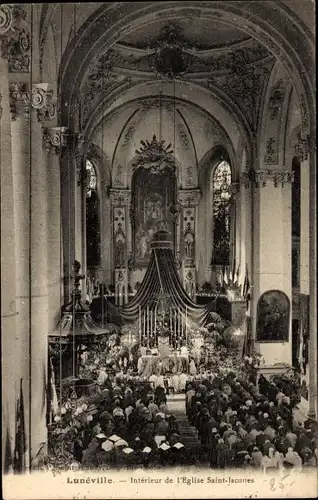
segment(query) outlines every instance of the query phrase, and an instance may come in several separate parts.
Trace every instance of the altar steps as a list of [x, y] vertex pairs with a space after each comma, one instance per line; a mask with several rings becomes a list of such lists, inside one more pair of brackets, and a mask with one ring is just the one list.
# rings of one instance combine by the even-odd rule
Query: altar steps
[[185, 410], [185, 394], [177, 394], [175, 395], [171, 395], [167, 397], [167, 403], [170, 410], [171, 408], [171, 413], [175, 416], [180, 430], [180, 439], [187, 449], [191, 450], [194, 456], [200, 457], [200, 465], [208, 465], [207, 459], [197, 435], [197, 432], [195, 428], [191, 426], [186, 415]]

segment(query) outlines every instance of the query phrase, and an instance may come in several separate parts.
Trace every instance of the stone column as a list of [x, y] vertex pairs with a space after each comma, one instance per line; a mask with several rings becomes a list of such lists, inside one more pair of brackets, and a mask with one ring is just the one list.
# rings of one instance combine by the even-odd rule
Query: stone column
[[[5, 438], [8, 431], [12, 454], [14, 447], [16, 406], [19, 389], [20, 353], [15, 345], [18, 339], [16, 325], [17, 313], [16, 298], [16, 267], [15, 244], [14, 197], [12, 163], [9, 95], [8, 72], [8, 62], [0, 55], [0, 164], [1, 208], [1, 335], [2, 361], [2, 456], [5, 457]], [[0, 6], [0, 21], [2, 16], [4, 6]], [[2, 27], [0, 23], [0, 36], [2, 33]]]
[[310, 156], [310, 173], [309, 208], [309, 236], [310, 278], [309, 287], [310, 305], [309, 330], [310, 334], [309, 341], [309, 411], [308, 416], [317, 419], [318, 417], [318, 405], [317, 382], [317, 370], [318, 366], [317, 359], [318, 352], [317, 347], [317, 204], [316, 181], [317, 177], [316, 164], [316, 155], [314, 150]]
[[35, 457], [42, 443], [47, 441], [46, 412], [46, 400], [48, 340], [49, 327], [48, 320], [49, 303], [48, 298], [48, 236], [49, 232], [48, 223], [48, 175], [43, 148], [43, 135], [42, 124], [44, 111], [52, 94], [48, 89], [48, 84], [38, 84], [32, 86], [31, 105], [32, 109], [31, 116], [31, 136], [30, 173], [31, 177], [30, 188], [31, 205], [30, 218], [30, 229], [31, 233], [30, 242], [31, 257], [30, 261], [31, 305], [30, 315], [31, 331], [31, 344], [30, 348], [31, 364], [31, 420], [32, 424], [31, 435], [31, 458]]
[[[28, 391], [27, 382], [29, 377], [28, 342], [29, 328], [26, 322], [23, 332], [20, 327], [23, 319], [21, 314], [20, 326], [17, 322], [19, 316], [21, 304], [16, 302], [16, 295], [21, 292], [15, 287], [22, 278], [17, 267], [18, 263], [16, 257], [17, 232], [21, 230], [21, 219], [16, 226], [17, 216], [15, 205], [18, 196], [25, 196], [16, 191], [16, 159], [21, 167], [21, 160], [16, 153], [14, 159], [15, 165], [13, 170], [12, 157], [12, 150], [18, 149], [21, 155], [23, 150], [24, 135], [28, 130], [22, 130], [22, 125], [13, 131], [13, 144], [11, 132], [10, 117], [10, 96], [9, 81], [16, 80], [14, 73], [19, 73], [19, 81], [28, 76], [30, 69], [30, 47], [29, 26], [27, 16], [28, 6], [9, 4], [2, 4], [0, 8], [0, 124], [0, 165], [1, 187], [1, 313], [2, 333], [1, 337], [2, 349], [2, 431], [2, 450], [4, 454], [4, 442], [8, 432], [11, 445], [11, 452], [13, 452], [15, 437], [16, 407], [20, 392], [20, 381], [24, 398], [26, 444], [29, 449], [28, 437], [29, 433], [28, 426], [29, 422], [28, 413]], [[20, 94], [18, 87], [17, 92], [21, 98], [23, 109], [26, 93]], [[25, 460], [27, 468], [29, 464], [26, 454]], [[20, 138], [22, 143], [20, 148]]]
[[[19, 355], [20, 376], [23, 380], [25, 414], [29, 416], [29, 378], [30, 362], [29, 355], [30, 333], [30, 219], [30, 147], [29, 142], [30, 132], [29, 109], [30, 111], [29, 87], [26, 83], [10, 83], [10, 92], [11, 127], [12, 149], [12, 167], [14, 192], [15, 244], [16, 276], [16, 306], [18, 311], [16, 329], [16, 351]], [[26, 418], [27, 449], [29, 450], [29, 420]]]
[[115, 300], [117, 305], [121, 306], [128, 301], [128, 255], [127, 238], [129, 222], [129, 213], [131, 198], [131, 191], [127, 189], [111, 189], [110, 194], [112, 204], [113, 224], [112, 222], [113, 246], [113, 258], [115, 273]]
[[298, 139], [294, 147], [294, 154], [299, 157], [301, 164], [301, 226], [300, 249], [300, 293], [309, 296], [309, 322], [308, 371], [305, 378], [308, 383], [309, 395], [308, 416], [317, 420], [318, 414], [317, 375], [317, 294], [317, 283], [316, 279], [317, 271], [317, 208], [316, 203], [317, 199], [316, 188], [316, 163], [315, 138], [311, 138], [310, 136], [304, 137], [299, 134]]
[[183, 263], [183, 284], [185, 289], [191, 298], [194, 300], [196, 295], [196, 253], [198, 253], [198, 246], [200, 242], [196, 240], [196, 228], [198, 224], [197, 218], [198, 216], [197, 209], [201, 195], [201, 191], [198, 189], [183, 189], [178, 192], [179, 201], [181, 208], [181, 225], [180, 230], [181, 236], [180, 247], [181, 259]]
[[47, 190], [48, 194], [47, 213], [48, 237], [47, 249], [48, 269], [48, 331], [50, 332], [55, 330], [60, 317], [61, 307], [63, 304], [62, 266], [61, 214], [60, 181], [60, 163], [59, 159], [60, 153], [60, 148], [54, 145], [54, 137], [56, 133], [56, 127], [45, 127], [43, 130], [43, 137], [45, 150], [47, 170]]
[[57, 146], [60, 150], [60, 163], [61, 197], [61, 213], [62, 235], [63, 246], [62, 250], [63, 256], [63, 272], [64, 290], [63, 295], [65, 304], [69, 303], [72, 299], [72, 281], [71, 283], [72, 268], [75, 258], [75, 195], [76, 173], [74, 154], [73, 142], [67, 133], [67, 128], [63, 127], [57, 127], [55, 131], [54, 140]]
[[[291, 251], [291, 212], [290, 208], [291, 198], [291, 187], [292, 175], [290, 171], [269, 169], [253, 171], [253, 178], [247, 177], [246, 187], [252, 185], [254, 202], [253, 211], [253, 236], [254, 247], [253, 252], [254, 256], [253, 263], [253, 307], [252, 316], [255, 317], [253, 332], [255, 332], [256, 322], [257, 302], [263, 293], [270, 290], [278, 290], [286, 294], [291, 304], [291, 271], [290, 267]], [[288, 339], [272, 342], [260, 341], [256, 338], [256, 344], [264, 358], [265, 364], [270, 365], [277, 363], [291, 363], [291, 306], [290, 308]]]

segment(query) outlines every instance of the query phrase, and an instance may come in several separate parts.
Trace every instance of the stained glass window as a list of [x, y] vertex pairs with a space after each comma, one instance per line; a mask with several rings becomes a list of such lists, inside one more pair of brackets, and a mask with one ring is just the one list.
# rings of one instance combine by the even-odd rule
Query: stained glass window
[[97, 190], [97, 180], [95, 168], [91, 161], [86, 160], [86, 238], [87, 260], [87, 266], [92, 268], [100, 264], [100, 234], [99, 211], [99, 202]]
[[212, 263], [220, 265], [228, 265], [230, 260], [230, 229], [231, 207], [232, 196], [231, 191], [231, 184], [232, 180], [231, 175], [231, 167], [227, 161], [221, 161], [214, 170], [212, 179], [213, 199], [213, 256]]
[[86, 172], [87, 180], [86, 187], [87, 185], [86, 195], [87, 197], [91, 197], [92, 193], [92, 191], [96, 191], [97, 185], [97, 181], [95, 169], [92, 163], [88, 160], [86, 160]]

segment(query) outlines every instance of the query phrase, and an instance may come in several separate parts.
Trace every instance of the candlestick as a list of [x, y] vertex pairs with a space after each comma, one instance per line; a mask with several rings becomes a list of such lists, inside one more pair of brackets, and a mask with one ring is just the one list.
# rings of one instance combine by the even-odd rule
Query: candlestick
[[188, 342], [187, 329], [187, 307], [186, 305], [185, 314], [185, 335], [186, 343], [186, 347], [188, 346]]

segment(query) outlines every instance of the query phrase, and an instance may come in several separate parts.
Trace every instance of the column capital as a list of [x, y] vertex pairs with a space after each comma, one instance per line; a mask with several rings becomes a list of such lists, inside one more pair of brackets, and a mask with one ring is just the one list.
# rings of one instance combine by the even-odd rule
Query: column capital
[[28, 73], [30, 70], [30, 48], [31, 50], [30, 37], [26, 20], [27, 14], [22, 5], [3, 4], [5, 5], [0, 5], [0, 28], [1, 50], [2, 56], [7, 59], [9, 72], [14, 73]]
[[63, 148], [67, 146], [67, 127], [53, 127], [49, 128], [47, 127], [43, 129], [43, 137], [45, 150], [49, 153], [52, 149], [57, 154], [59, 154]]
[[292, 184], [294, 177], [294, 173], [289, 170], [266, 170], [253, 169], [242, 173], [241, 178], [241, 182], [246, 188], [251, 187], [265, 187], [269, 181], [274, 183], [274, 187], [278, 187], [280, 184], [282, 188], [286, 184]]
[[38, 83], [32, 85], [31, 104], [32, 108], [36, 110], [37, 112], [38, 121], [42, 123], [46, 121], [52, 121], [56, 116], [57, 100], [53, 98], [54, 92], [49, 83]]
[[298, 156], [301, 162], [307, 160], [308, 158], [309, 153], [314, 151], [315, 146], [315, 142], [309, 134], [304, 137], [301, 136], [301, 133], [298, 133], [297, 137], [297, 141], [294, 145], [294, 152], [295, 156]]
[[10, 83], [9, 88], [9, 93], [10, 109], [11, 117], [12, 121], [15, 121], [19, 113], [23, 110], [26, 120], [29, 116], [29, 107], [30, 103], [28, 87], [27, 83], [18, 82]]
[[127, 189], [115, 189], [111, 188], [109, 191], [109, 196], [111, 199], [113, 205], [122, 206], [129, 206], [131, 202], [131, 190]]
[[196, 206], [198, 205], [201, 198], [201, 190], [197, 188], [195, 189], [180, 189], [178, 193], [179, 202], [182, 207]]

